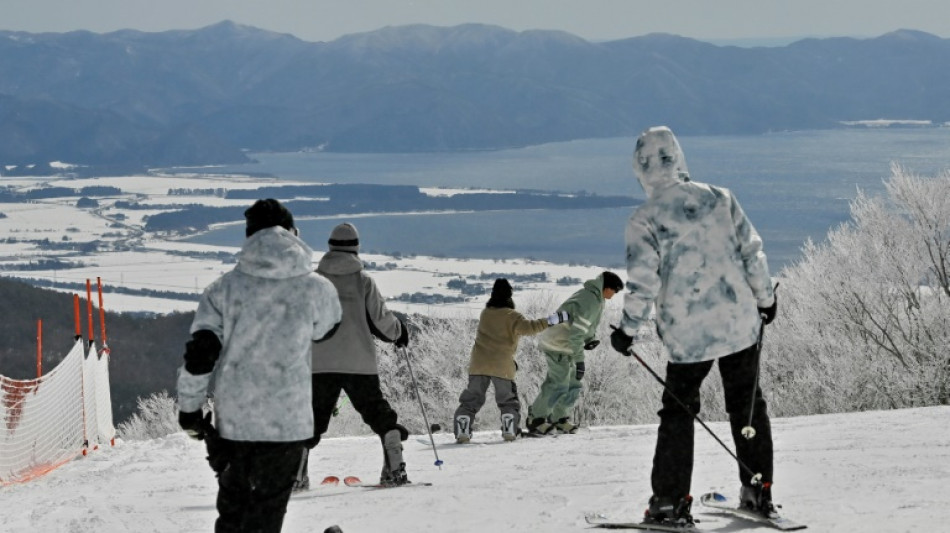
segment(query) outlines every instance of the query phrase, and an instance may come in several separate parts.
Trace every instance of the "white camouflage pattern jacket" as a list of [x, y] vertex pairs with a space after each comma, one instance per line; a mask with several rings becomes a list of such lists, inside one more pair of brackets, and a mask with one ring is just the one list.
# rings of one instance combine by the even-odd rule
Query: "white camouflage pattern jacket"
[[634, 156], [634, 170], [648, 198], [629, 218], [625, 233], [627, 275], [628, 279], [621, 325], [625, 333], [634, 336], [647, 321], [654, 304], [656, 327], [673, 363], [690, 363], [711, 360], [740, 351], [757, 343], [760, 320], [757, 308], [772, 306], [774, 296], [762, 240], [729, 190], [690, 180], [682, 150], [673, 133], [667, 127], [654, 127], [640, 134]]
[[216, 334], [222, 345], [221, 353], [211, 374], [192, 375], [182, 365], [178, 377], [179, 409], [192, 413], [200, 409], [213, 382], [216, 428], [223, 438], [240, 441], [290, 442], [313, 438], [313, 420], [311, 394], [311, 344], [326, 335], [341, 319], [341, 309], [336, 290], [329, 281], [312, 270], [311, 261], [312, 251], [303, 241], [281, 227], [272, 227], [256, 232], [244, 242], [236, 267], [213, 282], [202, 294], [190, 331], [208, 330]]

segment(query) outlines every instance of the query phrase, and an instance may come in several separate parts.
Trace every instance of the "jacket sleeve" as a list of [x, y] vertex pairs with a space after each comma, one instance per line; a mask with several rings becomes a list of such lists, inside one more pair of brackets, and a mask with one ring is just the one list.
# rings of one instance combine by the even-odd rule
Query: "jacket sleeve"
[[342, 309], [338, 293], [333, 283], [321, 275], [315, 273], [318, 285], [317, 292], [318, 296], [316, 304], [317, 310], [313, 326], [312, 341], [321, 342], [333, 336], [339, 327], [342, 320]]
[[629, 220], [625, 229], [627, 286], [629, 290], [625, 293], [621, 326], [626, 334], [634, 336], [642, 325], [648, 320], [652, 306], [661, 288], [661, 280], [659, 272], [660, 259], [658, 242], [648, 223], [635, 213]]
[[395, 342], [399, 338], [402, 331], [402, 325], [397, 316], [386, 307], [385, 301], [371, 277], [361, 273], [363, 279], [366, 316], [370, 329], [374, 336], [386, 342]]
[[589, 317], [591, 310], [599, 307], [583, 298], [571, 298], [562, 304], [559, 310], [567, 311], [569, 315], [569, 325], [568, 342], [573, 359], [579, 361], [584, 359], [584, 352], [583, 347], [586, 342], [594, 337], [596, 333], [593, 329], [594, 324]]
[[766, 256], [763, 250], [763, 241], [745, 214], [735, 197], [730, 193], [730, 207], [744, 269], [747, 281], [757, 301], [758, 307], [770, 307], [774, 301], [773, 289], [770, 277]]
[[218, 283], [214, 283], [203, 292], [191, 327], [192, 339], [186, 343], [186, 350], [184, 355], [185, 363], [179, 368], [177, 384], [179, 410], [183, 412], [192, 412], [199, 411], [205, 403], [213, 371], [222, 349], [221, 336], [223, 329], [223, 317], [216, 302]]
[[519, 313], [516, 312], [512, 314], [514, 318], [512, 328], [515, 335], [520, 336], [528, 336], [535, 335], [545, 330], [548, 326], [547, 319], [544, 318], [532, 320], [528, 319]]

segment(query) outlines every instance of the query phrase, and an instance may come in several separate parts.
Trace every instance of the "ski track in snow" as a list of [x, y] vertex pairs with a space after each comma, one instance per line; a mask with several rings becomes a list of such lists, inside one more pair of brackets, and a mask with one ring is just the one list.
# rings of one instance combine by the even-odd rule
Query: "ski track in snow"
[[[434, 482], [432, 487], [375, 490], [319, 486], [291, 498], [283, 532], [321, 532], [330, 525], [339, 524], [345, 533], [378, 532], [563, 532], [588, 530], [583, 514], [593, 512], [624, 520], [639, 520], [650, 494], [649, 479], [656, 425], [583, 428], [578, 434], [492, 445], [440, 446], [437, 452], [445, 464], [438, 469], [427, 435], [413, 435], [404, 445], [411, 480]], [[809, 525], [809, 532], [862, 532], [936, 531], [935, 526], [950, 521], [950, 407], [927, 408], [774, 419], [776, 498], [789, 518]], [[0, 488], [0, 530], [84, 533], [111, 531], [162, 532], [213, 532], [216, 481], [204, 458], [203, 445], [179, 433], [149, 442], [121, 442], [78, 459], [33, 482]], [[315, 485], [326, 475], [355, 475], [368, 482], [377, 479], [383, 458], [377, 436], [327, 438], [311, 453], [310, 476]], [[693, 495], [714, 489], [732, 496], [738, 491], [737, 468], [731, 458], [697, 425]], [[775, 531], [704, 510], [697, 502], [692, 508], [702, 530], [718, 532]], [[488, 443], [501, 439], [497, 431], [476, 432], [473, 441]], [[718, 435], [731, 445], [726, 423], [711, 423]], [[454, 442], [451, 433], [436, 433], [437, 446]]]

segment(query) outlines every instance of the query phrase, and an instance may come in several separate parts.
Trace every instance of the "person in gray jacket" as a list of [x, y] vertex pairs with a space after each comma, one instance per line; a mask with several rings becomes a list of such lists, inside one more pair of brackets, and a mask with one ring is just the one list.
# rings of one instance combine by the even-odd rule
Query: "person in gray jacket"
[[[218, 477], [216, 532], [280, 532], [305, 442], [314, 435], [310, 380], [311, 366], [310, 345], [330, 334], [341, 320], [341, 307], [334, 285], [311, 269], [312, 250], [298, 238], [292, 214], [275, 199], [259, 200], [245, 211], [247, 233], [235, 268], [214, 281], [202, 294], [190, 330], [191, 335], [177, 379], [179, 422], [189, 436], [207, 442], [209, 460]], [[214, 425], [211, 414], [201, 413], [213, 384], [214, 398]]]
[[628, 219], [625, 235], [628, 280], [621, 325], [610, 335], [613, 348], [628, 356], [638, 330], [646, 324], [654, 307], [656, 330], [669, 354], [652, 475], [652, 490], [647, 519], [653, 522], [692, 523], [689, 495], [693, 463], [694, 415], [700, 412], [700, 386], [716, 361], [722, 378], [725, 401], [740, 466], [741, 504], [765, 515], [775, 511], [771, 501], [772, 469], [772, 438], [766, 404], [758, 383], [758, 342], [762, 325], [770, 323], [776, 315], [776, 302], [761, 239], [730, 190], [691, 180], [678, 140], [666, 126], [647, 129], [638, 139], [634, 154], [634, 170], [648, 198]]
[[[363, 269], [363, 263], [359, 256], [359, 235], [356, 227], [349, 223], [341, 223], [333, 229], [328, 240], [329, 250], [319, 262], [317, 272], [329, 279], [338, 291], [343, 311], [343, 320], [338, 330], [330, 339], [312, 346], [312, 406], [315, 420], [313, 436], [308, 445], [311, 449], [318, 444], [322, 435], [327, 430], [341, 391], [345, 393], [363, 420], [382, 439], [384, 462], [379, 483], [401, 485], [409, 482], [402, 453], [402, 442], [408, 438], [408, 430], [398, 423], [397, 414], [382, 394], [378, 373], [375, 338], [404, 348], [409, 342], [408, 328], [385, 306], [385, 301], [372, 278]], [[297, 489], [308, 488], [309, 480], [305, 465], [298, 477]]]

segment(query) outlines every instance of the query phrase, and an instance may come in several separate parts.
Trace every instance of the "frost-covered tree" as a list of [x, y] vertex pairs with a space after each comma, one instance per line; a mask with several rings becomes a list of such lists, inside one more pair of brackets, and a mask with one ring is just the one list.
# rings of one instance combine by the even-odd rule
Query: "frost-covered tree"
[[886, 195], [872, 197], [860, 192], [851, 205], [851, 221], [831, 231], [825, 242], [805, 244], [802, 261], [785, 271], [780, 298], [781, 318], [775, 322], [774, 340], [767, 351], [768, 379], [795, 414], [882, 408], [893, 408], [950, 403], [950, 172], [927, 178], [912, 175], [895, 165], [885, 185]]

